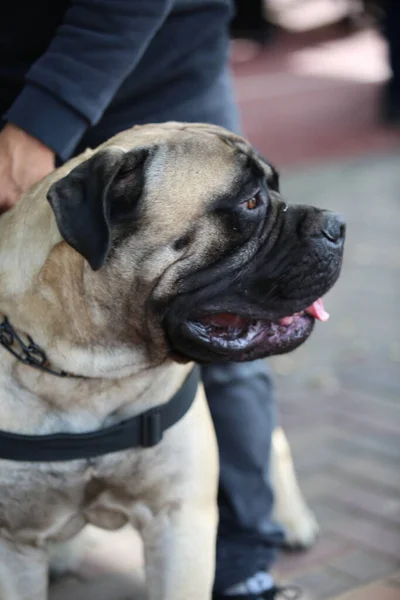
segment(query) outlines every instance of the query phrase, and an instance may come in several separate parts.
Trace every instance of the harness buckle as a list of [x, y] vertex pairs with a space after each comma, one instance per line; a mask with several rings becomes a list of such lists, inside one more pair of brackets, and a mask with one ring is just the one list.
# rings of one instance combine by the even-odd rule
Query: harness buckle
[[142, 447], [152, 447], [156, 445], [161, 441], [163, 436], [163, 432], [161, 418], [161, 414], [158, 409], [154, 409], [142, 415], [140, 423], [141, 427], [140, 442]]

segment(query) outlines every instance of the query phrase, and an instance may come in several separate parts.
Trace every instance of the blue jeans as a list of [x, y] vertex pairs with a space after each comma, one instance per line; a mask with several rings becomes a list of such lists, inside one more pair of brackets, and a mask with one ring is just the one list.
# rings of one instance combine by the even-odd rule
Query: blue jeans
[[[218, 440], [220, 459], [220, 480], [218, 501], [220, 517], [217, 545], [217, 558], [215, 590], [219, 592], [251, 576], [257, 571], [267, 569], [275, 559], [276, 550], [283, 538], [283, 531], [271, 521], [273, 498], [269, 477], [269, 464], [271, 437], [275, 421], [275, 405], [272, 383], [264, 360], [248, 363], [217, 364], [203, 367], [202, 371], [204, 384]], [[118, 115], [109, 110], [104, 119], [88, 132], [77, 151], [98, 145], [119, 131], [137, 124], [175, 120], [191, 122], [207, 122], [223, 126], [238, 132], [240, 128], [229, 75], [225, 70], [211, 88], [198, 97], [189, 99], [172, 107], [164, 107], [160, 97], [159, 111], [146, 114], [143, 106], [137, 107], [133, 99], [131, 115], [126, 116], [116, 125]]]

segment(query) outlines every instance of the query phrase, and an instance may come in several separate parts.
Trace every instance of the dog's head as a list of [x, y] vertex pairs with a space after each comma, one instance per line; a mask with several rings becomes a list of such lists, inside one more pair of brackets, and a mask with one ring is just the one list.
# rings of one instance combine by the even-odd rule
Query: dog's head
[[304, 342], [311, 333], [315, 318], [325, 319], [320, 299], [337, 280], [341, 265], [345, 227], [341, 216], [309, 206], [289, 205], [281, 199], [277, 172], [242, 139], [221, 128], [204, 125], [168, 124], [162, 126], [146, 126], [118, 136], [51, 186], [47, 195], [64, 241], [85, 259], [83, 293], [96, 298], [96, 307], [115, 334], [125, 343], [138, 338], [153, 351], [179, 359], [205, 362], [226, 360], [243, 361], [290, 351]]

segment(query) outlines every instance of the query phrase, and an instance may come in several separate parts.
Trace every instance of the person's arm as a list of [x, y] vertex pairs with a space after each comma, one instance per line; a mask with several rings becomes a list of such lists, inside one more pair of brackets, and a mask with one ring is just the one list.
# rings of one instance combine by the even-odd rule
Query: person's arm
[[69, 158], [86, 130], [100, 119], [121, 83], [135, 67], [171, 8], [172, 0], [72, 0], [70, 5], [46, 52], [35, 62], [27, 74], [24, 88], [4, 117], [8, 123], [0, 133], [0, 213], [14, 205], [21, 194], [38, 180], [53, 170], [56, 156], [64, 160]]
[[46, 52], [35, 62], [27, 74], [25, 86], [19, 96], [6, 114], [5, 119], [27, 132], [50, 148], [63, 160], [69, 158], [86, 129], [98, 121], [124, 79], [138, 63], [151, 39], [162, 24], [171, 7], [172, 0], [72, 0], [70, 5]]
[[55, 156], [53, 151], [37, 139], [11, 124], [7, 124], [0, 133], [0, 214], [13, 207], [23, 192], [52, 171], [55, 166]]

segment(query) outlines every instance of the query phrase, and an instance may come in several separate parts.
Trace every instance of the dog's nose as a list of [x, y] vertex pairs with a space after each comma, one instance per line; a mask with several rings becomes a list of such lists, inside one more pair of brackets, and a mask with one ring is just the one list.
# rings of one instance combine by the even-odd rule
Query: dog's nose
[[342, 215], [328, 211], [324, 211], [324, 213], [321, 230], [322, 235], [333, 244], [338, 244], [342, 242], [345, 236], [346, 225], [345, 224], [344, 218]]

